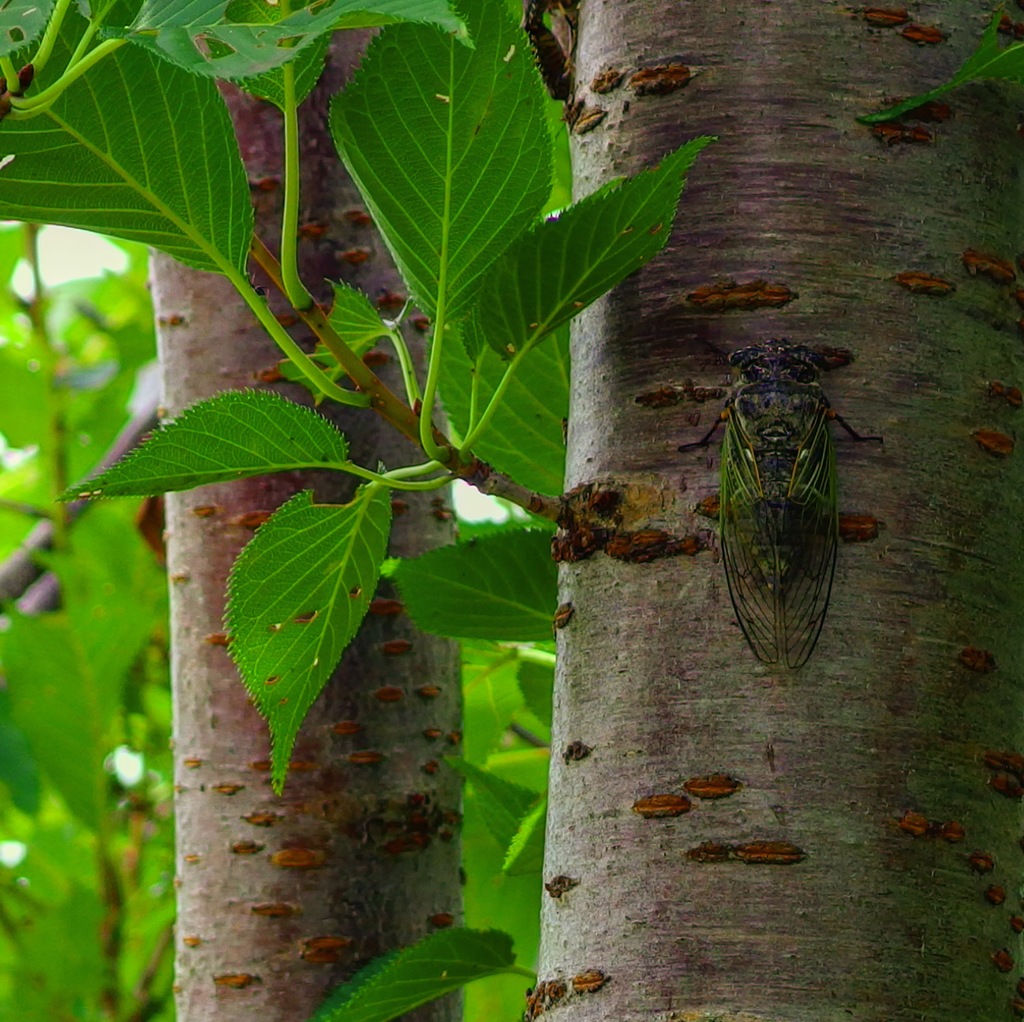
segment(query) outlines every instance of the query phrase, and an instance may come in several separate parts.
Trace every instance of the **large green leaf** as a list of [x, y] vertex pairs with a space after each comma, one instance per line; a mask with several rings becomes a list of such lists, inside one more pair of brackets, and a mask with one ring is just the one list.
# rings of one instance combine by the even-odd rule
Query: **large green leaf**
[[[59, 96], [45, 112], [28, 120], [5, 119], [0, 126], [0, 218], [68, 225], [153, 245], [198, 270], [244, 269], [252, 231], [252, 211], [247, 180], [227, 111], [214, 83], [189, 74], [137, 48], [124, 47], [97, 64]], [[50, 70], [61, 66], [71, 54], [62, 38], [39, 83], [45, 87]], [[80, 27], [81, 20], [69, 12], [64, 35], [72, 21]]]
[[547, 808], [547, 798], [542, 798], [525, 814], [507, 848], [503, 871], [511, 875], [520, 875], [532, 873], [540, 873], [542, 869], [545, 843], [545, 828]]
[[479, 349], [481, 336], [504, 358], [539, 341], [651, 259], [668, 241], [685, 176], [698, 154], [712, 139], [701, 136], [667, 155], [657, 166], [603, 188], [518, 238], [483, 277], [478, 303], [466, 333], [466, 346], [472, 356]]
[[317, 468], [339, 468], [349, 462], [346, 439], [321, 415], [269, 391], [227, 391], [192, 406], [171, 422], [161, 425], [145, 442], [108, 470], [67, 490], [63, 499], [155, 494], [277, 472]]
[[1002, 79], [1020, 83], [1024, 82], [1024, 43], [1014, 43], [1004, 48], [999, 45], [998, 29], [1005, 12], [1000, 9], [994, 15], [984, 33], [978, 48], [948, 81], [929, 91], [916, 95], [873, 114], [858, 118], [863, 123], [869, 124], [887, 121], [935, 99], [970, 81], [990, 79]]
[[298, 493], [261, 526], [235, 562], [229, 578], [226, 620], [231, 638], [229, 650], [256, 705], [269, 722], [272, 739], [272, 781], [279, 792], [283, 786], [290, 754], [300, 725], [362, 621], [373, 596], [386, 549], [391, 513], [389, 493], [385, 488], [373, 485], [361, 488], [349, 505], [315, 505], [309, 491]]
[[[569, 327], [565, 325], [556, 330], [552, 340], [532, 351], [519, 365], [487, 429], [473, 445], [474, 454], [520, 484], [543, 494], [560, 494], [563, 490], [565, 454], [564, 429], [569, 407]], [[475, 368], [461, 345], [452, 345], [446, 350], [441, 369], [441, 394], [445, 409], [460, 435], [467, 435], [473, 374], [478, 375], [478, 409], [485, 408], [509, 364], [488, 346], [480, 352]]]
[[413, 946], [383, 956], [370, 963], [349, 981], [333, 990], [312, 1018], [310, 1022], [387, 1022], [480, 978], [515, 970], [515, 961], [511, 938], [503, 932], [455, 928], [436, 932]]
[[123, 30], [107, 30], [107, 36], [127, 38], [182, 68], [198, 74], [233, 80], [258, 76], [297, 58], [306, 48], [337, 29], [383, 25], [406, 20], [427, 23], [458, 35], [466, 33], [460, 19], [450, 10], [446, 0], [319, 0], [277, 20], [262, 14], [243, 4], [232, 4], [229, 12], [233, 20], [227, 20], [229, 0], [146, 0], [132, 25]]
[[[35, 41], [43, 32], [54, 6], [54, 0], [7, 0], [0, 8], [0, 56], [11, 56]], [[17, 83], [8, 83], [12, 86]]]
[[477, 3], [477, 17], [469, 19], [475, 50], [421, 26], [401, 25], [388, 28], [371, 45], [353, 81], [331, 106], [331, 127], [334, 139], [420, 307], [433, 316], [441, 290], [449, 317], [459, 315], [467, 306], [481, 273], [540, 210], [550, 189], [551, 144], [543, 113], [544, 96], [526, 39], [508, 16], [503, 4]]
[[437, 548], [414, 559], [402, 561], [394, 575], [409, 615], [420, 629], [449, 637], [518, 641], [542, 640], [551, 637], [551, 622], [557, 600], [557, 569], [551, 557], [549, 533], [538, 530], [517, 530], [474, 539], [462, 544]]

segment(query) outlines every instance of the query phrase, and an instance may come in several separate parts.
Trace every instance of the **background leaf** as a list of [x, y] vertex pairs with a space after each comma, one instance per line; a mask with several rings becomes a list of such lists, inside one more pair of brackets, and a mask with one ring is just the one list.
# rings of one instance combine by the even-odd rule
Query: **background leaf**
[[11, 56], [35, 41], [42, 33], [49, 19], [54, 6], [54, 0], [9, 0], [0, 7], [0, 56]]
[[[425, 22], [464, 36], [464, 25], [443, 0], [326, 0], [303, 7], [277, 21], [244, 4], [228, 4], [228, 0], [147, 0], [129, 29], [106, 31], [107, 36], [126, 38], [192, 73], [231, 80], [261, 75], [297, 58], [305, 49], [339, 28], [380, 26], [402, 20]], [[226, 21], [225, 10], [229, 10], [233, 20]]]
[[658, 165], [599, 190], [518, 238], [485, 274], [465, 345], [472, 356], [478, 348], [473, 338], [481, 335], [502, 358], [539, 341], [652, 258], [668, 241], [685, 175], [701, 150], [713, 140], [705, 136], [691, 141], [663, 158]]
[[68, 489], [65, 498], [149, 495], [275, 472], [303, 469], [337, 467], [348, 460], [346, 440], [327, 419], [270, 391], [227, 391], [190, 407], [173, 421], [160, 426], [144, 443], [103, 474]]
[[377, 959], [358, 973], [349, 982], [334, 990], [313, 1017], [311, 1022], [387, 1022], [479, 978], [512, 970], [515, 962], [511, 938], [499, 931], [479, 931], [457, 928], [439, 931], [410, 947]]
[[516, 649], [504, 648], [493, 643], [487, 644], [464, 643], [462, 649], [462, 668], [464, 751], [467, 761], [482, 766], [488, 755], [496, 748], [523, 704], [524, 700], [517, 681], [518, 653]]
[[400, 564], [394, 576], [410, 616], [420, 629], [449, 637], [520, 641], [551, 638], [552, 618], [557, 601], [557, 568], [551, 558], [549, 533], [539, 530], [519, 530], [481, 537], [456, 545], [437, 548]]
[[335, 143], [421, 308], [433, 316], [442, 280], [450, 318], [458, 316], [467, 305], [482, 271], [540, 210], [548, 194], [551, 177], [551, 143], [543, 112], [544, 98], [527, 40], [498, 4], [470, 24], [475, 50], [426, 27], [407, 25], [392, 26], [372, 42], [352, 83], [332, 102], [330, 122]]
[[[0, 126], [0, 161], [13, 156], [0, 169], [0, 218], [67, 225], [149, 244], [198, 269], [244, 269], [253, 223], [247, 178], [224, 103], [213, 82], [186, 73], [136, 48], [125, 47], [103, 60], [61, 94], [45, 112], [29, 120], [5, 119]], [[52, 73], [64, 65], [71, 54], [66, 39], [84, 23], [70, 11], [51, 61], [39, 77], [41, 87], [52, 83]]]
[[536, 803], [521, 820], [518, 829], [507, 847], [503, 871], [511, 875], [538, 874], [542, 871], [543, 863], [547, 801], [545, 797]]
[[456, 757], [446, 757], [446, 761], [469, 781], [480, 797], [480, 812], [487, 828], [503, 849], [507, 849], [520, 828], [520, 823], [542, 798], [534, 791], [497, 776], [490, 772]]
[[[569, 408], [569, 329], [567, 324], [557, 330], [549, 342], [533, 350], [520, 364], [488, 428], [473, 445], [474, 454], [517, 482], [535, 491], [546, 494], [560, 494], [564, 488], [565, 445], [562, 433]], [[478, 358], [476, 368], [460, 345], [453, 345], [445, 351], [441, 369], [441, 394], [445, 409], [460, 434], [466, 436], [468, 429], [472, 373], [479, 373], [479, 408], [485, 407], [508, 365], [506, 361], [485, 345]]]
[[272, 780], [278, 793], [283, 786], [289, 758], [298, 729], [364, 617], [375, 590], [381, 562], [385, 555], [391, 515], [389, 492], [381, 486], [361, 487], [352, 503], [342, 506], [313, 504], [311, 492], [303, 491], [284, 504], [257, 532], [235, 562], [229, 578], [226, 619], [231, 639], [229, 650], [258, 709], [269, 721], [272, 740]]

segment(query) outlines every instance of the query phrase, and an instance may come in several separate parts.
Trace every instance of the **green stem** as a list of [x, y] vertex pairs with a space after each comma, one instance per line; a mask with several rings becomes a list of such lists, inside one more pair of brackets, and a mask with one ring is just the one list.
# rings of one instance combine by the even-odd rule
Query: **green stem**
[[101, 43], [82, 58], [78, 63], [71, 67], [52, 85], [33, 96], [25, 98], [13, 98], [11, 117], [24, 119], [43, 112], [75, 81], [103, 59], [127, 43], [122, 39], [110, 39]]
[[472, 433], [475, 428], [477, 419], [479, 399], [480, 371], [482, 363], [483, 352], [477, 358], [472, 370], [471, 378], [470, 404], [467, 428], [467, 433]]
[[420, 475], [427, 471], [443, 468], [438, 462], [429, 462], [422, 465], [410, 466], [381, 474], [352, 463], [342, 466], [344, 471], [377, 484], [383, 485], [391, 489], [409, 491], [427, 491], [440, 488], [451, 483], [453, 477], [447, 472], [442, 476], [427, 480], [407, 481], [403, 478], [403, 474]]
[[[448, 104], [448, 129], [446, 134], [445, 185], [444, 207], [442, 217], [442, 233], [439, 260], [439, 275], [437, 301], [427, 374], [420, 413], [420, 443], [427, 456], [443, 461], [447, 460], [447, 455], [435, 442], [433, 436], [433, 413], [440, 373], [441, 360], [446, 324], [451, 208], [452, 201], [451, 186], [454, 159], [452, 141], [454, 133], [451, 97], [449, 89]], [[453, 82], [454, 47], [451, 47], [449, 82]]]
[[33, 56], [32, 62], [36, 74], [42, 71], [52, 54], [53, 49], [60, 32], [66, 13], [70, 9], [72, 0], [57, 0], [43, 37], [37, 50]]
[[506, 369], [478, 422], [472, 427], [463, 441], [459, 451], [460, 455], [467, 453], [489, 424], [501, 402], [518, 366], [531, 349], [528, 344], [518, 351]]
[[[344, 371], [362, 393], [369, 395], [371, 408], [416, 444], [419, 442], [419, 420], [410, 407], [399, 400], [343, 341], [332, 327], [325, 313], [318, 305], [314, 305], [310, 310], [297, 310], [300, 317], [313, 333], [335, 356]], [[259, 237], [254, 237], [251, 247], [252, 256], [274, 284], [282, 290], [279, 264]]]
[[[296, 309], [310, 309], [315, 302], [299, 277], [297, 253], [299, 196], [300, 184], [299, 161], [299, 137], [294, 62], [290, 62], [281, 68], [284, 97], [283, 113], [284, 125], [284, 187], [280, 265], [284, 292], [290, 303]], [[282, 14], [288, 14], [283, 7]]]
[[100, 26], [98, 22], [91, 21], [87, 27], [68, 63], [68, 68], [74, 67], [85, 55], [94, 37]]
[[390, 329], [388, 335], [395, 349], [400, 365], [404, 383], [406, 395], [410, 405], [421, 399], [421, 393], [410, 353], [398, 325]]
[[299, 371], [324, 395], [342, 404], [366, 408], [371, 402], [370, 395], [346, 390], [330, 379], [292, 339], [271, 312], [264, 298], [257, 294], [247, 279], [233, 267], [224, 267], [224, 275], [233, 285], [267, 332], [286, 356], [290, 359]]
[[17, 87], [18, 80], [17, 71], [9, 57], [5, 56], [0, 56], [0, 73], [4, 78], [8, 85], [8, 89]]

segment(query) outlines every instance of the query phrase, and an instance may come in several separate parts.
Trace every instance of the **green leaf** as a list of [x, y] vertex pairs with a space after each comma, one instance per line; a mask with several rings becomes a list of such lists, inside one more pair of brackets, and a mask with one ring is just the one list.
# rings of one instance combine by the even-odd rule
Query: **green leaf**
[[314, 468], [339, 468], [348, 462], [347, 444], [333, 424], [315, 412], [268, 391], [228, 391], [192, 406], [171, 422], [161, 425], [143, 444], [102, 474], [68, 489], [61, 499], [149, 495], [277, 472]]
[[[11, 56], [35, 41], [42, 33], [49, 19], [54, 6], [54, 0], [10, 0], [0, 7], [0, 56]], [[12, 87], [18, 83], [7, 83]]]
[[[195, 77], [135, 48], [124, 47], [101, 61], [62, 93], [45, 112], [26, 120], [5, 119], [0, 126], [0, 218], [65, 225], [103, 233], [153, 246], [193, 267], [205, 270], [244, 269], [252, 232], [253, 216], [247, 179], [226, 107], [213, 82]], [[64, 31], [41, 78], [40, 85], [71, 56], [64, 38], [70, 33], [69, 23], [83, 24], [69, 12]]]
[[446, 762], [466, 778], [479, 796], [479, 808], [486, 827], [503, 849], [507, 849], [519, 830], [521, 821], [544, 799], [535, 792], [499, 777], [492, 773], [456, 757], [446, 757]]
[[420, 308], [434, 317], [441, 289], [448, 318], [457, 317], [467, 307], [481, 273], [540, 210], [548, 194], [551, 176], [551, 144], [543, 113], [544, 98], [528, 43], [500, 4], [491, 4], [469, 24], [476, 47], [472, 50], [425, 27], [401, 25], [390, 28], [373, 41], [352, 83], [332, 102], [330, 122], [336, 146], [359, 187]]
[[236, 80], [261, 75], [287, 63], [335, 29], [383, 25], [405, 20], [425, 22], [464, 38], [466, 28], [444, 0], [319, 0], [276, 21], [252, 10], [248, 5], [232, 6], [232, 17], [251, 19], [226, 21], [227, 0], [147, 0], [132, 25], [125, 29], [108, 29], [107, 37], [125, 38], [194, 74]]
[[472, 763], [481, 765], [496, 747], [523, 705], [523, 696], [517, 682], [518, 651], [493, 644], [480, 644], [463, 643], [461, 647], [465, 758]]
[[533, 660], [523, 659], [519, 666], [518, 683], [524, 697], [525, 705], [541, 722], [550, 727], [552, 718], [554, 674], [553, 667]]
[[355, 975], [351, 980], [332, 991], [309, 1022], [387, 1022], [480, 978], [514, 970], [515, 962], [511, 938], [500, 930], [483, 931], [455, 928], [435, 932], [415, 945], [378, 958]]
[[547, 801], [545, 797], [534, 805], [521, 820], [518, 828], [507, 848], [503, 871], [511, 875], [521, 875], [529, 873], [540, 873], [543, 866], [544, 847]]
[[394, 575], [409, 614], [420, 629], [453, 638], [472, 638], [511, 641], [526, 641], [550, 638], [552, 617], [557, 599], [557, 568], [551, 558], [549, 533], [522, 529], [479, 538], [453, 546], [440, 547], [401, 563]]
[[891, 120], [906, 112], [933, 100], [970, 81], [989, 79], [1002, 79], [1024, 83], [1024, 43], [1014, 43], [1004, 48], [999, 46], [998, 27], [1005, 12], [1000, 9], [995, 14], [987, 27], [977, 50], [947, 82], [927, 92], [916, 95], [873, 114], [858, 118], [861, 123], [872, 124]]
[[0, 783], [7, 787], [14, 805], [24, 813], [35, 814], [39, 807], [40, 785], [39, 772], [26, 736], [14, 723], [10, 716], [9, 693], [0, 689]]
[[229, 650], [259, 711], [268, 719], [272, 738], [272, 780], [278, 793], [283, 788], [289, 757], [300, 725], [355, 634], [374, 595], [381, 562], [385, 555], [391, 514], [389, 493], [384, 487], [363, 486], [349, 505], [314, 505], [309, 491], [295, 495], [261, 526], [235, 562], [229, 577], [226, 619], [231, 639]]
[[[563, 491], [565, 454], [563, 431], [569, 404], [569, 328], [565, 325], [556, 330], [552, 341], [532, 351], [519, 365], [488, 427], [473, 445], [474, 454], [517, 482], [539, 493], [558, 494]], [[480, 352], [475, 368], [461, 345], [451, 345], [442, 360], [440, 389], [445, 409], [461, 437], [468, 434], [472, 377], [478, 375], [478, 409], [486, 407], [509, 364], [487, 346]]]
[[473, 356], [482, 336], [502, 358], [535, 344], [656, 255], [669, 239], [685, 175], [699, 153], [713, 139], [701, 136], [664, 157], [659, 165], [603, 188], [517, 239], [487, 272], [481, 284], [479, 300], [466, 336], [466, 347]]
[[63, 796], [70, 810], [90, 828], [96, 828], [107, 804], [107, 777], [102, 765], [114, 746], [127, 672], [150, 635], [156, 609], [155, 573], [150, 561], [140, 556], [139, 543], [124, 539], [130, 524], [129, 508], [98, 509], [75, 525], [76, 555], [50, 558], [60, 577], [64, 607], [60, 612], [30, 617], [15, 613], [4, 643], [4, 658], [13, 720], [27, 738], [38, 763]]
[[[322, 73], [331, 37], [330, 32], [316, 37], [308, 46], [304, 46], [293, 62], [295, 103], [300, 104], [312, 90]], [[227, 17], [232, 22], [259, 24], [277, 24], [285, 15], [280, 4], [269, 5], [261, 0], [230, 0], [227, 10]], [[278, 67], [259, 75], [238, 80], [237, 84], [247, 92], [271, 102], [281, 110], [285, 110], [286, 98], [283, 77], [283, 67]], [[227, 51], [223, 48], [210, 47], [211, 55], [218, 56]]]

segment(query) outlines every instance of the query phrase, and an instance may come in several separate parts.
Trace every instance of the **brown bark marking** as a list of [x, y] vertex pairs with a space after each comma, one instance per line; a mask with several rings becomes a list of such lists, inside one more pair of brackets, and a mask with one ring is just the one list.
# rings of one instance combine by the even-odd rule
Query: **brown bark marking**
[[1012, 453], [1015, 445], [1013, 438], [999, 431], [984, 428], [972, 432], [971, 436], [982, 449], [995, 456], [1006, 457]]
[[759, 279], [738, 283], [731, 278], [713, 283], [703, 285], [690, 292], [686, 297], [687, 302], [705, 311], [721, 312], [738, 309], [781, 308], [800, 296], [785, 284]]
[[973, 248], [967, 248], [962, 254], [961, 259], [970, 276], [984, 275], [1000, 284], [1010, 284], [1016, 279], [1016, 273], [1011, 262], [992, 254], [979, 251]]
[[733, 795], [742, 788], [741, 782], [727, 775], [721, 774], [714, 774], [689, 779], [682, 785], [689, 795], [702, 799], [711, 800], [724, 798]]
[[681, 63], [661, 63], [642, 68], [630, 76], [626, 85], [636, 96], [659, 95], [666, 95], [686, 86], [691, 80], [691, 72], [689, 67]]
[[968, 862], [972, 870], [979, 874], [985, 874], [991, 872], [994, 868], [994, 857], [989, 853], [984, 851], [976, 850], [968, 856]]
[[574, 740], [567, 745], [562, 755], [563, 761], [567, 764], [587, 758], [593, 750], [592, 747], [579, 740]]
[[563, 874], [559, 874], [543, 885], [551, 898], [559, 899], [566, 893], [574, 887], [578, 886], [580, 882], [578, 878], [573, 878]]
[[938, 276], [922, 271], [905, 271], [897, 274], [893, 279], [901, 286], [914, 293], [942, 296], [950, 294], [956, 290], [955, 284]]
[[878, 139], [887, 145], [893, 145], [902, 143], [911, 144], [930, 144], [934, 142], [934, 136], [929, 130], [918, 125], [909, 126], [898, 122], [887, 122], [871, 126], [871, 133]]
[[689, 812], [692, 806], [691, 801], [684, 796], [670, 793], [661, 793], [643, 797], [635, 801], [632, 806], [632, 810], [639, 815], [647, 819], [661, 818], [678, 816]]
[[944, 33], [935, 26], [927, 26], [914, 23], [905, 27], [900, 34], [906, 39], [919, 45], [933, 45], [944, 41], [946, 37]]
[[872, 8], [866, 8], [863, 12], [863, 17], [870, 25], [878, 27], [893, 27], [908, 23], [910, 14], [904, 9]]
[[843, 541], [848, 543], [857, 542], [867, 542], [878, 538], [880, 524], [877, 518], [869, 515], [860, 515], [840, 514], [839, 519], [839, 534]]
[[970, 670], [980, 673], [990, 673], [996, 669], [997, 665], [994, 655], [991, 651], [971, 646], [961, 649], [958, 658], [961, 664]]
[[607, 983], [610, 977], [599, 969], [589, 969], [574, 976], [571, 981], [573, 991], [578, 994], [592, 993], [598, 991]]

